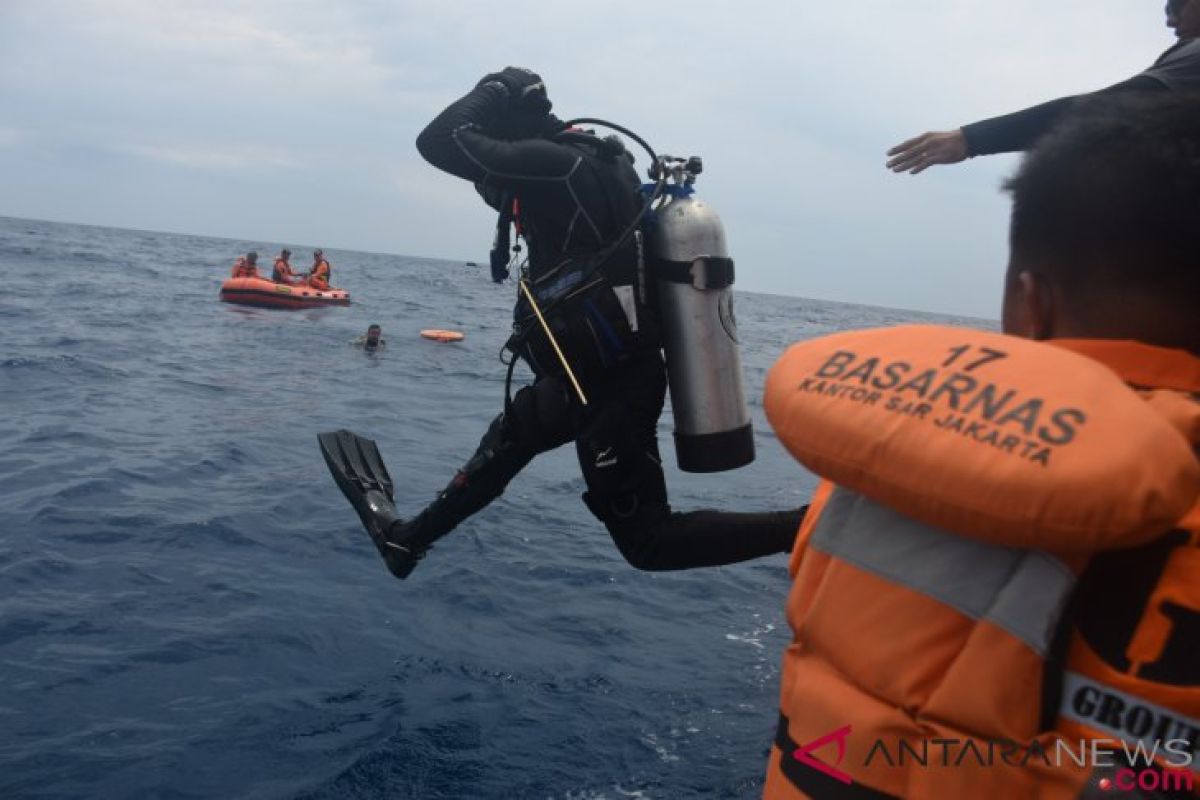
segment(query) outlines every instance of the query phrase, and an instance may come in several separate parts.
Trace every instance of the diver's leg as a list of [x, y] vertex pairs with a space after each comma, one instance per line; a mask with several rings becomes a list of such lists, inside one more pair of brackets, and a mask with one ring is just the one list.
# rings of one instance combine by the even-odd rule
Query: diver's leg
[[603, 522], [623, 556], [631, 565], [644, 570], [668, 570], [729, 564], [791, 550], [805, 508], [776, 512], [746, 513], [700, 510], [685, 513], [671, 512], [657, 444], [656, 429], [665, 394], [665, 372], [658, 358], [615, 372], [611, 391], [605, 393], [604, 404], [576, 441], [581, 466], [588, 488], [583, 499], [591, 511]]
[[688, 512], [671, 512], [669, 505], [645, 506], [628, 518], [610, 518], [604, 522], [619, 550], [631, 565], [641, 570], [662, 571], [726, 565], [790, 551], [806, 507], [786, 511], [768, 512], [732, 512], [712, 510], [699, 510]]
[[453, 530], [456, 526], [500, 496], [511, 481], [536, 455], [564, 444], [573, 438], [573, 411], [570, 397], [563, 386], [554, 379], [543, 379], [518, 391], [507, 414], [502, 413], [493, 420], [475, 452], [431, 504], [413, 518], [392, 523], [387, 535], [390, 550], [396, 551], [391, 558], [385, 557], [393, 574], [404, 578], [433, 543]]

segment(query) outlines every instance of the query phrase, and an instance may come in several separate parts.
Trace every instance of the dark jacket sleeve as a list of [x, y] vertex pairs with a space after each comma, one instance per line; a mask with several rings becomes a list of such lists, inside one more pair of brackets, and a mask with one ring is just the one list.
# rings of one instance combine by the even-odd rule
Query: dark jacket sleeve
[[1094, 96], [1133, 91], [1161, 91], [1167, 88], [1161, 81], [1147, 75], [1140, 75], [1090, 94], [1060, 98], [1009, 114], [976, 122], [962, 127], [969, 156], [974, 156], [1016, 151], [1028, 149], [1044, 134], [1050, 130], [1079, 100]]
[[416, 142], [418, 151], [433, 167], [468, 180], [477, 181], [483, 177], [483, 170], [468, 158], [455, 141], [455, 134], [461, 128], [468, 126], [483, 127], [502, 112], [507, 102], [507, 93], [503, 86], [493, 83], [486, 83], [476, 87], [467, 94], [444, 109], [419, 135]]
[[[430, 164], [448, 173], [486, 186], [509, 190], [519, 190], [541, 181], [566, 178], [578, 166], [579, 154], [568, 146], [538, 138], [514, 140], [499, 139], [485, 133], [490, 123], [506, 110], [508, 92], [498, 83], [485, 83], [450, 105], [425, 127], [417, 139], [417, 149]], [[489, 195], [481, 188], [486, 200]]]

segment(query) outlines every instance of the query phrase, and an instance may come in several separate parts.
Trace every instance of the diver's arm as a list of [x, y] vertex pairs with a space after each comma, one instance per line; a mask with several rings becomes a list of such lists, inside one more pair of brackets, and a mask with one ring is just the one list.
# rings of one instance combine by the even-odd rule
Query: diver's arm
[[508, 90], [498, 82], [486, 82], [478, 86], [443, 110], [419, 135], [416, 142], [418, 151], [434, 167], [467, 180], [476, 181], [482, 180], [486, 173], [485, 169], [466, 155], [455, 140], [455, 131], [468, 126], [485, 126], [506, 108], [508, 101]]
[[506, 189], [528, 188], [527, 184], [567, 179], [580, 162], [580, 155], [570, 146], [539, 138], [511, 140], [497, 138], [486, 133], [491, 123], [507, 110], [508, 91], [499, 81], [489, 81], [482, 84], [448, 107], [424, 129], [417, 139], [417, 147], [422, 156], [437, 168], [461, 178]]
[[454, 131], [453, 137], [461, 153], [480, 170], [474, 180], [480, 181], [486, 178], [488, 184], [510, 189], [526, 188], [531, 184], [545, 184], [549, 182], [568, 180], [583, 159], [573, 147], [541, 138], [506, 140], [493, 137], [478, 128], [465, 127]]
[[1077, 101], [1094, 96], [1134, 91], [1161, 91], [1167, 88], [1163, 82], [1153, 77], [1143, 74], [1090, 94], [1060, 98], [1016, 112], [966, 125], [960, 128], [965, 139], [967, 157], [1026, 150], [1041, 136], [1051, 129]]

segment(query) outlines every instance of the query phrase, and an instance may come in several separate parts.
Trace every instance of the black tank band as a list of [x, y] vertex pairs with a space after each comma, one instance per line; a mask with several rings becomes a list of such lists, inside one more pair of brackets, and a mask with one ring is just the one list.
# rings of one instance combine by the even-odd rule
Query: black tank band
[[657, 279], [677, 283], [693, 285], [697, 290], [720, 289], [732, 285], [734, 281], [734, 261], [726, 257], [702, 256], [690, 261], [671, 261], [663, 259], [654, 259], [651, 263], [651, 273]]

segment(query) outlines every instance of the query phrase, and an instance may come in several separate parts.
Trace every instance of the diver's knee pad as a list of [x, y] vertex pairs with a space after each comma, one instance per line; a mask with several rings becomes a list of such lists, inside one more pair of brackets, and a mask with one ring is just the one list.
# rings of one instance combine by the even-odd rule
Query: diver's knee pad
[[595, 516], [604, 524], [620, 553], [629, 564], [637, 569], [650, 571], [672, 568], [664, 559], [664, 539], [661, 533], [672, 517], [670, 507], [667, 503], [656, 500], [645, 502], [635, 492], [614, 497], [600, 498], [590, 491], [583, 494], [584, 503]]
[[643, 507], [639, 496], [632, 492], [614, 496], [602, 495], [589, 491], [583, 493], [582, 498], [585, 505], [598, 520], [607, 525], [611, 524], [624, 525], [631, 524], [638, 516]]
[[609, 445], [603, 440], [578, 441], [577, 447], [587, 488], [581, 499], [593, 514], [608, 527], [617, 526], [621, 528], [639, 527], [656, 522], [670, 513], [664, 476], [660, 465], [651, 453], [636, 447], [622, 447], [619, 442]]
[[647, 513], [657, 514], [653, 509], [667, 507], [667, 494], [665, 480], [656, 452], [623, 431], [593, 431], [577, 440], [577, 453], [588, 490], [583, 497], [585, 503], [597, 518], [606, 523], [632, 519]]
[[512, 445], [505, 414], [501, 413], [494, 418], [480, 441], [475, 452], [459, 470], [456, 476], [456, 482], [459, 476], [469, 479], [478, 474], [496, 459], [497, 455]]
[[502, 413], [493, 420], [482, 438], [475, 452], [457, 472], [449, 484], [440, 494], [441, 499], [464, 495], [469, 490], [471, 495], [478, 495], [484, 503], [499, 496], [507, 485], [533, 457], [537, 451], [520, 440], [506, 415]]
[[575, 438], [581, 415], [569, 388], [556, 377], [541, 378], [530, 386], [523, 387], [514, 397], [511, 406], [510, 435], [538, 452], [555, 448]]

